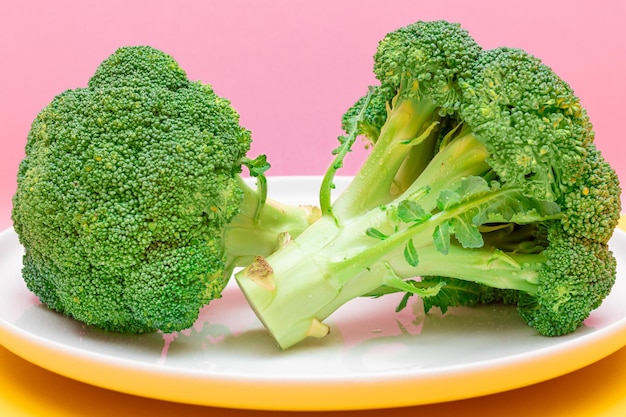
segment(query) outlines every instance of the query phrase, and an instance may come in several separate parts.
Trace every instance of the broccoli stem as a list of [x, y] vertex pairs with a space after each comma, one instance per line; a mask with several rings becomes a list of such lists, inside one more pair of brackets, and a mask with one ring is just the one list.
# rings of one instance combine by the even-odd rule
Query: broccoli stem
[[[496, 249], [482, 249], [470, 250], [452, 245], [444, 256], [431, 244], [416, 248], [420, 258], [418, 267], [411, 267], [404, 258], [403, 251], [406, 238], [399, 235], [394, 239], [376, 240], [363, 233], [373, 223], [379, 227], [388, 220], [385, 210], [375, 209], [340, 227], [329, 217], [322, 218], [276, 256], [265, 258], [259, 257], [248, 267], [236, 275], [237, 282], [257, 315], [282, 349], [286, 349], [309, 337], [324, 337], [330, 330], [321, 322], [347, 302], [355, 298], [370, 294], [385, 286], [418, 293], [419, 289], [399, 286], [399, 280], [431, 275], [439, 275], [468, 280], [498, 288], [513, 289], [535, 294], [539, 272], [544, 262], [541, 254], [506, 254]], [[405, 230], [415, 241], [432, 242], [432, 231], [439, 220], [432, 219], [428, 224]], [[334, 236], [329, 242], [323, 238], [328, 235]]]
[[486, 285], [493, 288], [518, 290], [535, 296], [537, 292], [539, 277], [539, 272], [545, 265], [546, 260], [543, 254], [506, 253], [497, 248], [487, 247], [476, 249], [470, 249], [464, 248], [457, 244], [452, 244], [446, 254], [442, 254], [432, 245], [417, 249], [421, 261], [417, 267], [412, 267], [403, 259], [394, 258], [385, 261], [400, 279], [408, 279], [423, 276], [438, 276], [455, 278]]
[[[401, 201], [408, 198], [419, 198], [425, 206], [434, 208], [436, 199], [428, 192], [419, 192], [432, 186], [445, 187], [469, 175], [480, 174], [487, 170], [484, 149], [472, 135], [465, 135], [444, 148], [427, 167], [418, 180], [395, 201], [381, 208], [377, 207], [339, 223], [330, 215], [325, 215], [282, 250], [268, 257], [257, 256], [252, 264], [236, 275], [237, 281], [252, 307], [282, 348], [287, 348], [308, 336], [322, 336], [326, 334], [321, 321], [349, 300], [366, 294], [388, 283], [395, 278], [379, 260], [387, 256], [397, 248], [401, 251], [404, 242], [411, 236], [430, 242], [435, 221], [405, 230], [406, 236], [399, 234], [394, 238], [381, 241], [368, 236], [366, 231], [372, 228], [384, 231], [394, 230], [398, 221], [389, 216], [388, 212]], [[362, 279], [352, 279], [372, 266], [376, 266]], [[468, 151], [468, 147], [475, 147], [474, 152]]]
[[414, 193], [426, 188], [430, 190], [427, 196], [421, 199], [419, 203], [425, 210], [430, 211], [436, 207], [436, 201], [441, 190], [453, 188], [461, 179], [471, 176], [485, 176], [492, 170], [486, 161], [488, 153], [483, 144], [472, 134], [468, 132], [457, 138], [443, 148], [431, 158], [430, 162], [417, 178], [396, 200], [400, 201], [411, 198]]
[[[345, 273], [339, 274], [335, 272], [334, 268], [349, 266], [346, 262], [335, 258], [332, 252], [315, 250], [319, 244], [323, 244], [325, 235], [337, 236], [339, 227], [332, 216], [324, 216], [314, 224], [316, 230], [311, 235], [308, 229], [295, 241], [280, 251], [280, 256], [273, 259], [259, 257], [250, 265], [235, 276], [240, 287], [257, 315], [282, 349], [286, 349], [308, 337], [323, 337], [329, 332], [329, 328], [320, 322], [347, 301], [372, 291], [385, 283], [381, 276], [372, 275], [369, 280], [352, 280], [352, 275]], [[344, 229], [341, 235], [347, 237], [347, 233]], [[346, 247], [340, 252], [344, 252], [351, 247]], [[359, 240], [360, 236], [353, 236], [355, 240]]]
[[[487, 151], [471, 132], [465, 131], [445, 145], [433, 158], [413, 184], [394, 200], [338, 222], [333, 216], [325, 215], [282, 250], [267, 257], [257, 257], [252, 264], [236, 275], [237, 282], [258, 316], [283, 349], [290, 347], [308, 336], [324, 336], [328, 331], [321, 322], [349, 300], [375, 292], [377, 288], [390, 287], [419, 294], [420, 289], [412, 286], [403, 280], [420, 276], [438, 275], [475, 281], [499, 288], [517, 289], [533, 294], [543, 260], [542, 255], [526, 254], [505, 255], [503, 251], [489, 246], [474, 250], [461, 248], [454, 239], [444, 254], [434, 239], [437, 228], [454, 219], [459, 219], [468, 213], [477, 213], [490, 207], [497, 207], [519, 197], [519, 189], [496, 187], [470, 196], [451, 207], [440, 207], [439, 198], [442, 192], [453, 189], [469, 177], [489, 177], [490, 169], [486, 161]], [[399, 218], [399, 206], [406, 201], [416, 202], [429, 216], [415, 223], [409, 223]], [[529, 223], [546, 219], [553, 214], [534, 210], [522, 211], [518, 219]], [[418, 264], [408, 265], [405, 253], [409, 241], [420, 259]]]
[[[430, 99], [417, 100], [413, 99], [395, 100], [393, 108], [389, 112], [386, 122], [371, 153], [351, 182], [333, 204], [333, 211], [338, 220], [351, 218], [381, 204], [389, 203], [401, 191], [396, 176], [407, 155], [407, 151], [412, 145], [423, 157], [422, 161], [428, 161], [429, 152], [423, 149], [419, 149], [420, 145], [417, 141], [422, 142], [425, 149], [431, 149], [436, 137], [431, 132], [438, 122], [437, 107]], [[417, 165], [411, 168], [416, 172], [420, 172]]]
[[[295, 241], [280, 252], [280, 256], [259, 257], [248, 267], [236, 275], [237, 281], [251, 306], [282, 349], [286, 349], [309, 337], [323, 337], [330, 331], [321, 322], [350, 300], [369, 294], [382, 287], [388, 286], [397, 288], [399, 279], [413, 278], [423, 273], [428, 275], [443, 274], [461, 279], [469, 279], [476, 275], [496, 287], [521, 289], [529, 292], [534, 291], [537, 272], [531, 268], [524, 270], [515, 262], [503, 255], [498, 257], [496, 252], [480, 251], [480, 255], [473, 259], [467, 250], [451, 248], [449, 256], [440, 254], [432, 245], [417, 249], [422, 260], [417, 268], [410, 267], [406, 262], [403, 255], [404, 240], [377, 240], [365, 235], [364, 231], [370, 223], [380, 225], [387, 216], [384, 210], [375, 210], [339, 228], [332, 218], [323, 217]], [[417, 240], [429, 241], [433, 225], [427, 225], [413, 237]], [[524, 264], [538, 265], [533, 255]], [[322, 238], [329, 233], [333, 238], [329, 243]], [[488, 272], [481, 266], [491, 264], [493, 268]], [[317, 250], [312, 249], [324, 245]]]
[[265, 196], [263, 190], [255, 190], [242, 178], [238, 176], [238, 185], [243, 194], [243, 198], [240, 211], [224, 229], [223, 243], [226, 251], [228, 270], [225, 274], [230, 275], [235, 267], [245, 266], [251, 263], [255, 256], [268, 256], [297, 236], [320, 217], [321, 213], [318, 207], [310, 206], [296, 206], [281, 203]]

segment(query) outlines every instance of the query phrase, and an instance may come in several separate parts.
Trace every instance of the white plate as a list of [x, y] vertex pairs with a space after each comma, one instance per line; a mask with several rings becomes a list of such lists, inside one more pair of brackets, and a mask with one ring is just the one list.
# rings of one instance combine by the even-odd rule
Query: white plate
[[[528, 385], [564, 374], [588, 365], [622, 348], [626, 341], [626, 234], [618, 230], [610, 244], [618, 259], [618, 279], [612, 293], [576, 333], [564, 337], [550, 338], [539, 336], [519, 319], [514, 308], [499, 306], [451, 309], [445, 316], [434, 313], [423, 315], [418, 301], [400, 313], [393, 313], [399, 298], [391, 295], [380, 299], [358, 299], [347, 304], [326, 322], [331, 325], [331, 335], [324, 339], [307, 341], [287, 351], [280, 351], [249, 308], [233, 281], [221, 298], [203, 309], [195, 327], [175, 336], [156, 333], [138, 336], [104, 333], [48, 310], [25, 287], [20, 274], [22, 249], [13, 230], [0, 233], [0, 342], [20, 356], [54, 372], [91, 384], [123, 392], [160, 399], [196, 404], [240, 408], [282, 410], [325, 410], [378, 408], [432, 403], [488, 394]], [[286, 202], [315, 202], [319, 178], [311, 177], [270, 178], [271, 196]]]

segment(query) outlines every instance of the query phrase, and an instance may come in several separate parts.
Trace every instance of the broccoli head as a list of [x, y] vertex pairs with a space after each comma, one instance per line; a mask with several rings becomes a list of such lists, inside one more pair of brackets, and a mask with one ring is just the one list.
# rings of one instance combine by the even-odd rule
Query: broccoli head
[[[239, 116], [228, 100], [217, 95], [209, 84], [188, 80], [185, 72], [170, 55], [148, 46], [122, 47], [101, 63], [86, 87], [63, 92], [41, 111], [34, 120], [26, 144], [26, 155], [19, 167], [12, 217], [15, 229], [25, 250], [23, 261], [23, 277], [28, 287], [48, 306], [86, 323], [108, 330], [135, 333], [158, 329], [167, 332], [188, 328], [197, 317], [199, 308], [219, 296], [233, 268], [241, 259], [272, 250], [281, 232], [295, 234], [308, 223], [307, 213], [295, 208], [275, 208], [270, 204], [265, 205], [264, 192], [249, 189], [239, 176], [243, 165], [260, 168], [258, 164], [246, 158], [251, 142], [251, 133], [240, 125]], [[233, 229], [246, 236], [226, 238], [226, 226], [234, 222]], [[225, 247], [226, 239], [233, 248], [232, 254]], [[255, 239], [257, 233], [264, 233], [263, 238]], [[267, 219], [282, 220], [279, 225]]]
[[[364, 295], [379, 296], [394, 292], [406, 292], [401, 308], [413, 294], [423, 297], [425, 308], [437, 307], [444, 311], [453, 306], [502, 301], [517, 304], [521, 318], [543, 335], [555, 336], [574, 331], [608, 294], [615, 280], [615, 260], [607, 245], [620, 216], [620, 185], [615, 172], [596, 149], [591, 121], [570, 86], [539, 59], [522, 50], [504, 47], [484, 51], [459, 25], [442, 21], [418, 22], [389, 34], [378, 44], [373, 71], [381, 84], [373, 87], [342, 118], [346, 130], [320, 190], [321, 219], [283, 249], [239, 272], [235, 277], [260, 318], [284, 349], [309, 336], [324, 336], [329, 330], [321, 321], [351, 299]], [[329, 196], [334, 174], [359, 134], [370, 140], [372, 150], [355, 176], [333, 203]]]

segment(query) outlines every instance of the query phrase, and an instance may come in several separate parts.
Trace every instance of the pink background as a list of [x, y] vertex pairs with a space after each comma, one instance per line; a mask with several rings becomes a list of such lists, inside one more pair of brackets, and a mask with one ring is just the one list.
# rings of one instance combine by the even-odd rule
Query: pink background
[[[505, 1], [315, 0], [141, 1], [123, 0], [90, 1], [52, 0], [1, 1], [0, 13], [0, 230], [10, 226], [11, 197], [15, 189], [15, 176], [32, 118], [57, 94], [66, 89], [84, 86], [99, 63], [121, 45], [149, 44], [173, 55], [192, 78], [212, 84], [218, 93], [229, 98], [241, 114], [242, 123], [254, 132], [253, 154], [266, 153], [273, 165], [272, 175], [318, 175], [324, 172], [340, 131], [339, 122], [344, 111], [374, 81], [371, 70], [372, 57], [379, 39], [387, 32], [418, 20], [445, 19], [462, 23], [485, 49], [503, 45], [523, 48], [543, 59], [567, 80], [581, 98], [595, 125], [598, 145], [626, 183], [624, 127], [624, 104], [626, 100], [626, 1]], [[353, 174], [365, 155], [363, 150], [352, 153], [341, 174]]]

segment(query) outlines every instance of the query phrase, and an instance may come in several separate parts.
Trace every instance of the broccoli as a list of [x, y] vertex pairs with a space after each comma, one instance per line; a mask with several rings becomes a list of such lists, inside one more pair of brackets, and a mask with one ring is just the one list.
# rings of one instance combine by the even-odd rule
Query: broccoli
[[[110, 331], [137, 333], [159, 330], [169, 332], [191, 327], [201, 307], [220, 295], [234, 268], [253, 261], [255, 255], [268, 255], [291, 236], [296, 236], [319, 215], [313, 208], [289, 206], [267, 199], [267, 187], [263, 173], [269, 166], [264, 156], [254, 159], [247, 158], [252, 134], [239, 124], [239, 116], [228, 100], [217, 95], [209, 84], [190, 80], [172, 56], [148, 46], [130, 46], [119, 49], [101, 63], [85, 88], [64, 91], [36, 116], [27, 139], [25, 157], [19, 166], [12, 215], [15, 230], [24, 248], [23, 277], [29, 289], [47, 306], [85, 323]], [[241, 176], [243, 165], [257, 178], [257, 188], [249, 187]]]
[[[616, 278], [615, 260], [607, 245], [620, 215], [620, 186], [617, 176], [594, 145], [594, 133], [589, 117], [569, 85], [537, 58], [520, 49], [501, 47], [484, 51], [460, 25], [443, 21], [418, 22], [389, 33], [380, 42], [374, 58], [374, 72], [381, 85], [374, 86], [344, 114], [343, 124], [346, 130], [320, 188], [321, 218], [281, 250], [257, 260], [234, 276], [256, 313], [281, 347], [286, 349], [309, 336], [324, 337], [330, 329], [322, 321], [349, 300], [361, 296], [380, 296], [393, 292], [405, 292], [402, 308], [412, 294], [422, 297], [426, 309], [495, 302], [515, 303], [522, 319], [542, 335], [555, 336], [573, 332], [607, 296]], [[371, 142], [371, 152], [345, 190], [332, 203], [330, 196], [334, 176], [358, 135]]]

